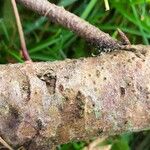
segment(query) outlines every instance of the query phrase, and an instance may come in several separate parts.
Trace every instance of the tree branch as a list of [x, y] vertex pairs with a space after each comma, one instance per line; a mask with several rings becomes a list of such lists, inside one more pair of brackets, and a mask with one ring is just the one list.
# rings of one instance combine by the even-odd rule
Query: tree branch
[[107, 34], [103, 32], [94, 26], [90, 24], [84, 20], [73, 14], [67, 11], [62, 7], [60, 7], [50, 3], [48, 0], [17, 0], [17, 2], [18, 2], [38, 13], [44, 16], [46, 16], [53, 22], [57, 23], [70, 30], [71, 30], [84, 39], [90, 43], [98, 48], [108, 51], [107, 50], [111, 49], [111, 50], [120, 48], [123, 45], [117, 41], [113, 39]]
[[20, 64], [4, 65], [0, 65], [0, 136], [9, 144], [15, 148], [18, 146], [22, 145], [30, 150], [37, 149], [50, 149], [54, 143], [55, 145], [73, 140], [86, 139], [93, 137], [118, 134], [125, 132], [138, 131], [145, 130], [150, 128], [150, 47], [142, 46], [135, 46], [147, 50], [143, 55], [143, 58], [137, 57], [134, 53], [125, 51], [118, 51], [96, 57], [77, 60], [69, 60], [54, 62]]

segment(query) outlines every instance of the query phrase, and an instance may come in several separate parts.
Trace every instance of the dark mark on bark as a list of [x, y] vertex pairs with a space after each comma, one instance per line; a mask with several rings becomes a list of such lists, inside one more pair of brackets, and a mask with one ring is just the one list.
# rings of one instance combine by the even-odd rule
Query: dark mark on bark
[[69, 79], [69, 76], [64, 76], [65, 79]]
[[124, 96], [125, 94], [125, 88], [124, 87], [120, 87], [120, 92], [121, 96]]
[[98, 79], [100, 76], [100, 71], [98, 70], [96, 70], [96, 75]]
[[52, 69], [51, 70], [47, 70], [43, 75], [37, 75], [38, 78], [46, 83], [47, 88], [50, 94], [54, 94], [55, 92], [56, 85], [57, 77], [54, 73]]
[[103, 129], [99, 129], [97, 133], [98, 135], [98, 136], [102, 134], [103, 133]]
[[91, 77], [91, 74], [88, 74], [89, 77]]
[[10, 129], [15, 129], [18, 125], [20, 121], [20, 119], [19, 114], [17, 109], [12, 106], [10, 106], [9, 109], [10, 109], [9, 112], [10, 115], [8, 119], [7, 118], [8, 122], [7, 124]]
[[128, 123], [127, 119], [124, 123], [126, 126]]
[[40, 131], [42, 129], [43, 125], [41, 120], [39, 118], [37, 121], [36, 119], [37, 126], [37, 130]]
[[62, 84], [60, 84], [59, 87], [59, 91], [62, 92], [64, 91], [64, 88]]
[[79, 90], [76, 97], [76, 102], [75, 100], [76, 104], [78, 111], [77, 111], [79, 119], [80, 118], [82, 118], [84, 114], [85, 106], [85, 97]]
[[24, 82], [23, 80], [22, 89], [23, 92], [21, 93], [25, 93], [26, 97], [26, 102], [30, 101], [30, 97], [31, 93], [30, 88], [30, 80], [28, 76], [26, 74], [26, 78]]
[[131, 63], [132, 62], [131, 59], [128, 59], [128, 62]]
[[[27, 140], [21, 147], [23, 149], [29, 150], [32, 143], [33, 143], [33, 139], [31, 140]], [[20, 147], [15, 147], [17, 148], [15, 149], [20, 149]]]
[[108, 78], [104, 77], [104, 81]]
[[92, 106], [95, 107], [95, 103], [93, 103]]

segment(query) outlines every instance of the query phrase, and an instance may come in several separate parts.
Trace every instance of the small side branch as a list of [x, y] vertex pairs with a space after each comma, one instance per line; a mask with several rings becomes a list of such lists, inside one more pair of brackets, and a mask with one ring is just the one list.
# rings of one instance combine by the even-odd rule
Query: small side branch
[[28, 8], [33, 10], [33, 11], [37, 12], [42, 15], [47, 16], [51, 21], [59, 24], [71, 30], [78, 35], [87, 41], [91, 44], [98, 48], [105, 49], [111, 49], [111, 50], [120, 48], [121, 47], [121, 43], [120, 43], [107, 34], [103, 32], [96, 27], [92, 25], [84, 20], [73, 14], [67, 11], [62, 7], [60, 7], [50, 3], [48, 0], [18, 0], [16, 1], [22, 4]]

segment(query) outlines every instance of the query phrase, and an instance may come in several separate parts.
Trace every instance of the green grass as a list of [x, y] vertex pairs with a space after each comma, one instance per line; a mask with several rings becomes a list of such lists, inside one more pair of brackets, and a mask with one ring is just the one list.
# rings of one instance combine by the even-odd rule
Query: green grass
[[[150, 0], [140, 0], [121, 0], [123, 1], [113, 0], [109, 1], [110, 7], [110, 11], [105, 12], [105, 6], [102, 0], [64, 0], [51, 1], [52, 2], [65, 7], [65, 8], [74, 13], [98, 27], [112, 36], [117, 39], [116, 29], [119, 28], [126, 33], [129, 38], [132, 44], [136, 44], [140, 43], [148, 45], [150, 36], [150, 19], [148, 10], [150, 6]], [[36, 15], [32, 12], [25, 9], [19, 6], [19, 10], [22, 21], [26, 39], [27, 45], [31, 58], [35, 61], [45, 61], [62, 60], [66, 58], [76, 58], [84, 56], [90, 56], [94, 49], [90, 46], [82, 39], [78, 37], [71, 32], [63, 28], [58, 25], [53, 24], [45, 18], [38, 15]], [[22, 62], [21, 56], [19, 52], [20, 49], [18, 33], [15, 25], [15, 21], [14, 17], [9, 0], [3, 0], [3, 5], [1, 6], [0, 17], [0, 32], [2, 36], [2, 40], [0, 42], [0, 48], [3, 54], [4, 55], [0, 55], [0, 63], [8, 63], [10, 58], [15, 62]]]
[[[104, 2], [103, 0], [52, 0], [50, 1], [62, 6], [63, 6], [68, 10], [74, 13], [98, 27], [105, 32], [107, 32], [115, 38], [119, 38], [116, 35], [116, 29], [119, 28], [128, 36], [132, 44], [143, 44], [147, 45], [150, 44], [150, 0], [109, 0], [110, 10], [106, 12]], [[21, 17], [26, 39], [28, 50], [29, 48], [29, 53], [33, 61], [49, 61], [62, 60], [66, 58], [75, 58], [91, 56], [92, 52], [95, 51], [94, 48], [89, 45], [82, 39], [78, 37], [70, 31], [52, 23], [45, 18], [38, 15], [20, 6], [19, 7], [20, 17]], [[15, 63], [19, 62], [24, 63], [23, 59], [20, 54], [20, 48], [19, 39], [16, 26], [15, 21], [10, 2], [10, 0], [2, 0], [0, 8], [0, 64]], [[141, 133], [121, 135], [114, 138], [110, 138], [108, 142], [110, 144], [112, 144], [112, 150], [124, 150], [135, 149], [136, 146], [138, 146], [138, 150], [146, 150], [150, 149], [150, 134], [147, 132], [141, 132]], [[58, 147], [58, 149], [63, 150], [71, 149], [78, 150], [83, 148], [88, 143], [84, 142], [75, 142], [67, 144]]]

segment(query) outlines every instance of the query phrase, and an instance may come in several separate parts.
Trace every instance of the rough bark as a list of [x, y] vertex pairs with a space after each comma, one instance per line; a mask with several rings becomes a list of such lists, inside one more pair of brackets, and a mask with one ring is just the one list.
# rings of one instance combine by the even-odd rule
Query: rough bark
[[0, 68], [0, 136], [7, 142], [14, 147], [17, 147], [22, 145], [28, 149], [48, 149], [55, 145], [73, 140], [83, 140], [99, 136], [119, 134], [125, 132], [138, 131], [145, 130], [150, 128], [150, 47], [140, 46], [147, 51], [143, 55], [143, 57], [138, 57], [133, 52], [121, 51], [114, 52], [96, 57], [87, 58], [76, 60], [70, 60], [40, 63], [17, 64], [1, 65]]
[[22, 4], [28, 8], [42, 15], [47, 17], [53, 22], [57, 23], [70, 30], [74, 32], [81, 37], [87, 41], [91, 44], [95, 46], [100, 49], [107, 51], [112, 50], [119, 48], [121, 48], [122, 45], [120, 41], [120, 43], [116, 40], [109, 36], [109, 34], [107, 34], [100, 30], [96, 27], [90, 24], [84, 20], [73, 14], [67, 11], [62, 7], [60, 7], [50, 3], [48, 0], [18, 0], [16, 1]]

